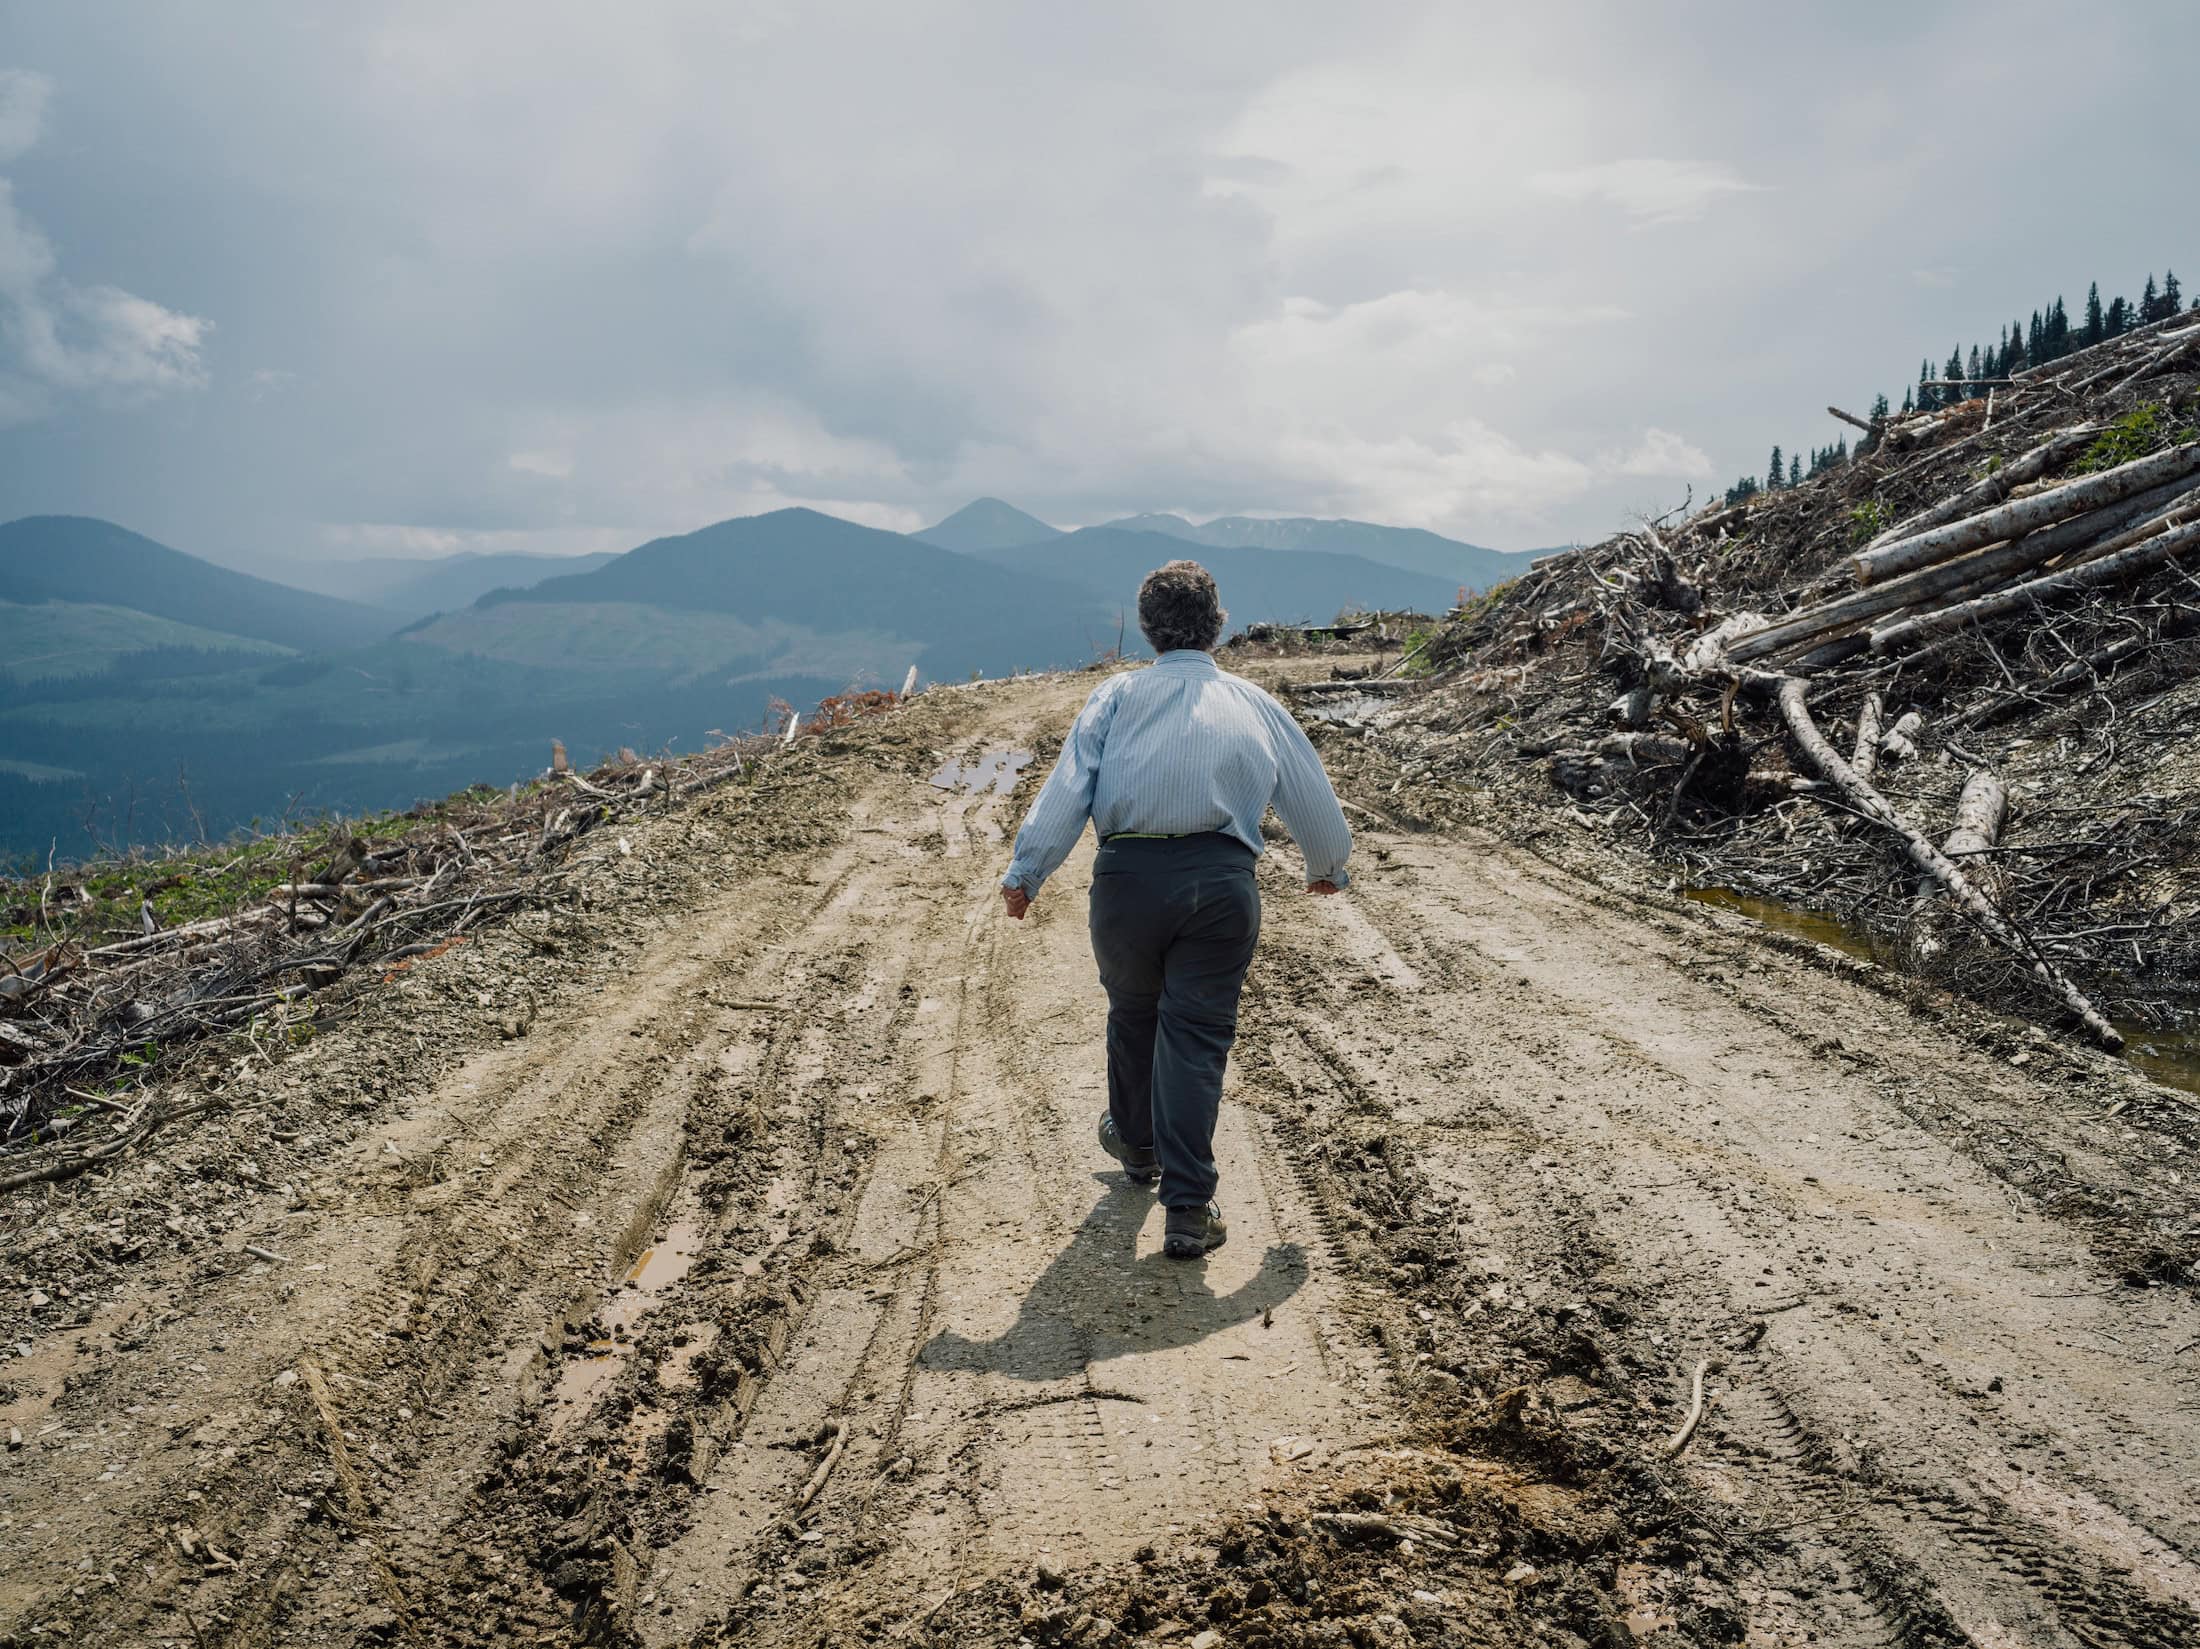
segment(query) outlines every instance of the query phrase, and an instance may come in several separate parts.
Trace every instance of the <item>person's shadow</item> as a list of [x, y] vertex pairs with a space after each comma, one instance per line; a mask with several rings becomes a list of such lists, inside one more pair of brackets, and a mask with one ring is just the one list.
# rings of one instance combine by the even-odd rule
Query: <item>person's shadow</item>
[[1216, 1296], [1207, 1282], [1208, 1263], [1170, 1260], [1158, 1252], [1136, 1258], [1137, 1237], [1145, 1222], [1160, 1216], [1151, 1192], [1109, 1175], [1109, 1186], [1063, 1250], [1033, 1283], [1013, 1324], [996, 1339], [975, 1341], [945, 1329], [928, 1342], [918, 1360], [927, 1367], [991, 1372], [1032, 1382], [1063, 1379], [1110, 1358], [1180, 1347], [1261, 1316], [1296, 1293], [1308, 1279], [1304, 1253], [1295, 1243], [1270, 1246], [1253, 1276], [1229, 1295]]

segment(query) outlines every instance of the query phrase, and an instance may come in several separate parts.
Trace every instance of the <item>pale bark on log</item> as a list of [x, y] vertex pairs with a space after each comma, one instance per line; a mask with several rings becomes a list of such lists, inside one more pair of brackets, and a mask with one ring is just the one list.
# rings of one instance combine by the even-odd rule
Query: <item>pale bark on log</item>
[[1858, 584], [1869, 584], [1891, 576], [1938, 563], [1981, 546], [2034, 531], [2126, 499], [2200, 470], [2200, 442], [2163, 451], [1937, 528], [1851, 559]]
[[1864, 547], [1864, 555], [2002, 502], [2017, 487], [2036, 479], [2078, 452], [2098, 431], [2097, 425], [2083, 424], [2059, 431], [1974, 486], [1942, 500], [1883, 531]]
[[1944, 843], [1943, 851], [1952, 859], [1996, 847], [2006, 819], [2008, 800], [2006, 786], [1992, 773], [1981, 768], [1969, 776], [1959, 797], [1953, 825]]
[[1903, 714], [1881, 738], [1880, 753], [1884, 756], [1904, 761], [1914, 761], [1919, 753], [1916, 739], [1922, 728], [1923, 715], [1916, 711], [1910, 711]]
[[1829, 404], [1826, 411], [1837, 419], [1868, 434], [1875, 434], [1875, 425], [1869, 421], [1847, 412], [1840, 408]]
[[1807, 701], [1808, 683], [1789, 676], [1780, 680], [1778, 699], [1785, 722], [1806, 757], [1853, 808], [1897, 835], [1904, 843], [1913, 862], [1942, 885], [1965, 913], [1993, 938], [2030, 961], [2035, 972], [2106, 1050], [2120, 1050], [2124, 1039], [2065, 975], [2048, 961], [1971, 884], [1962, 871], [1925, 836], [1901, 817], [1881, 793], [1861, 778], [1826, 740], [1810, 715]]
[[2020, 610], [2033, 603], [2116, 582], [2160, 564], [2200, 544], [2200, 520], [2164, 531], [2152, 523], [2150, 535], [2116, 551], [1974, 599], [1873, 630], [1869, 641], [1873, 652], [1884, 654], [1904, 651], [1916, 643]]
[[2050, 560], [2071, 542], [2051, 529], [1962, 556], [1844, 596], [1803, 608], [1760, 630], [1741, 636], [1723, 649], [1728, 662], [1748, 662], [1815, 641], [1913, 605], [1947, 595], [1976, 584], [1986, 585]]
[[[1960, 863], [1975, 888], [1991, 900], [1998, 901], [2006, 891], [2006, 877], [1991, 860], [1982, 856], [1998, 845], [2007, 814], [2007, 789], [1995, 775], [1983, 769], [1971, 772], [1959, 796], [1952, 827], [1942, 843], [1942, 853], [1952, 862]], [[1919, 957], [1932, 957], [1945, 948], [1946, 942], [1935, 895], [1942, 891], [1929, 876], [1912, 916], [1910, 944]]]
[[1876, 690], [1866, 693], [1858, 712], [1857, 725], [1851, 764], [1861, 781], [1869, 783], [1876, 771], [1883, 720], [1883, 699]]

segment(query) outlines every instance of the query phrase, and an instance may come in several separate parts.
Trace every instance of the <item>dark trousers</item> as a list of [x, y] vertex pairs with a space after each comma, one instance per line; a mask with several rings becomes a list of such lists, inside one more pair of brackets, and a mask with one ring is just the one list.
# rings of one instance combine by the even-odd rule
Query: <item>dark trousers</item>
[[1106, 1036], [1109, 1106], [1120, 1136], [1131, 1146], [1153, 1145], [1161, 1163], [1160, 1200], [1168, 1207], [1200, 1207], [1212, 1198], [1217, 1182], [1212, 1145], [1228, 1053], [1234, 1041], [1242, 985], [1258, 938], [1261, 910], [1250, 848], [1219, 833], [1166, 839], [1120, 838], [1101, 844], [1090, 899], [1090, 938], [1110, 1005]]

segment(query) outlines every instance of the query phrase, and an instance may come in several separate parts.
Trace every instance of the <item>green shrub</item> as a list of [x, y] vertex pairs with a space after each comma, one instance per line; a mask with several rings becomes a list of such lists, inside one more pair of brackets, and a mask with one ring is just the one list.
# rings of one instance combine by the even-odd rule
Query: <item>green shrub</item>
[[2167, 402], [2150, 402], [2133, 409], [2100, 434], [2074, 465], [2074, 471], [2081, 474], [2113, 468], [2173, 445], [2184, 445], [2200, 439], [2200, 429], [2188, 423], [2180, 426]]
[[1850, 514], [1852, 541], [1860, 546], [1876, 538], [1892, 524], [1892, 515], [1879, 499], [1874, 498], [1853, 509]]

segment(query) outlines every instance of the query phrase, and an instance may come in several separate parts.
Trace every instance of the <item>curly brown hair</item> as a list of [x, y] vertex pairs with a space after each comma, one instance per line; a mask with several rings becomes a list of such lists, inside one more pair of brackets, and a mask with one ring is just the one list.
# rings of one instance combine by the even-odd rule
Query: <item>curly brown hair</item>
[[1221, 637], [1227, 617], [1213, 576], [1195, 560], [1174, 560], [1148, 574], [1138, 590], [1138, 613], [1141, 630], [1156, 653], [1186, 649], [1211, 651]]

